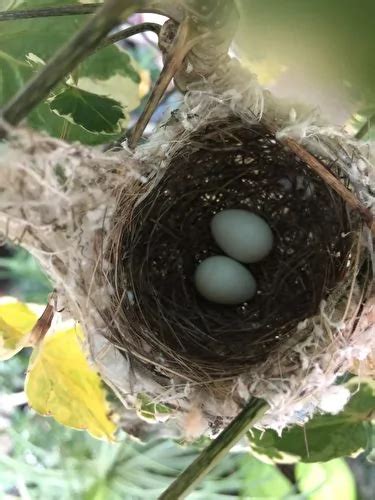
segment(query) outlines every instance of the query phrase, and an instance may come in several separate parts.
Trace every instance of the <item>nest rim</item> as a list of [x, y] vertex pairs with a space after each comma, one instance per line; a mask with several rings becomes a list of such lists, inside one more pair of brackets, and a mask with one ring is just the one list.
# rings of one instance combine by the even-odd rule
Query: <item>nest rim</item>
[[[337, 303], [345, 299], [345, 294], [350, 287], [354, 262], [359, 262], [354, 252], [360, 252], [361, 264], [363, 249], [357, 244], [363, 223], [357, 213], [349, 212], [343, 200], [299, 159], [259, 123], [249, 125], [239, 118], [232, 116], [224, 120], [206, 124], [201, 129], [191, 132], [179, 146], [169, 160], [168, 165], [157, 179], [152, 177], [147, 184], [138, 183], [133, 185], [130, 196], [128, 187], [119, 193], [117, 209], [114, 218], [112, 244], [110, 252], [110, 260], [114, 265], [115, 272], [112, 278], [115, 292], [116, 312], [110, 319], [109, 338], [120, 350], [135, 357], [155, 373], [170, 377], [177, 376], [190, 382], [206, 384], [233, 379], [255, 366], [263, 363], [272, 356], [276, 359], [280, 348], [298, 343], [303, 335], [299, 328], [301, 322], [318, 314], [321, 302], [334, 296]], [[160, 302], [160, 286], [150, 285], [150, 278], [144, 278], [145, 270], [155, 255], [146, 241], [154, 241], [155, 231], [147, 220], [152, 212], [155, 223], [155, 212], [159, 216], [157, 227], [161, 227], [164, 237], [167, 230], [160, 222], [174, 205], [170, 203], [169, 210], [164, 205], [173, 198], [169, 191], [172, 185], [175, 199], [180, 203], [183, 198], [179, 191], [184, 175], [189, 177], [189, 169], [183, 169], [181, 165], [193, 164], [195, 175], [200, 164], [206, 184], [207, 172], [199, 161], [223, 150], [227, 155], [233, 153], [238, 157], [239, 140], [237, 136], [240, 128], [245, 135], [240, 141], [245, 149], [252, 145], [250, 157], [248, 151], [237, 168], [241, 179], [247, 179], [243, 168], [248, 169], [265, 157], [268, 170], [272, 164], [275, 174], [275, 150], [278, 164], [277, 177], [285, 181], [288, 169], [298, 167], [298, 172], [292, 174], [308, 180], [307, 189], [299, 195], [304, 197], [312, 185], [314, 190], [310, 198], [315, 198], [319, 191], [318, 201], [330, 200], [336, 216], [335, 238], [343, 239], [341, 247], [336, 240], [323, 261], [318, 292], [310, 291], [315, 294], [314, 307], [287, 318], [267, 332], [268, 338], [263, 334], [259, 339], [262, 349], [262, 355], [254, 356], [244, 355], [243, 338], [240, 334], [244, 324], [237, 328], [237, 353], [223, 351], [207, 357], [186, 348], [186, 339], [194, 337], [201, 328], [202, 320], [192, 333], [191, 323], [181, 328], [186, 319], [187, 303], [195, 314], [202, 309], [202, 299], [205, 307], [212, 311], [212, 305], [193, 292], [191, 281], [181, 285], [181, 289], [188, 289], [189, 293], [184, 295], [191, 300], [171, 301], [171, 295]], [[280, 246], [279, 226], [273, 224], [268, 215], [259, 210], [251, 210], [265, 218], [276, 235], [276, 249]], [[332, 223], [325, 208], [324, 224], [316, 223], [321, 235], [327, 236], [327, 229]], [[171, 247], [170, 242], [162, 244], [163, 252], [159, 247], [156, 268]], [[223, 253], [212, 243], [207, 244], [203, 256]], [[325, 165], [338, 176], [342, 174], [334, 161]], [[265, 262], [269, 268], [267, 273], [272, 274], [272, 261], [275, 257], [274, 250]], [[249, 266], [258, 280], [265, 267], [264, 262], [257, 271], [253, 266]], [[255, 208], [248, 205], [232, 203], [228, 208]], [[212, 350], [212, 345], [216, 347], [218, 338], [216, 330], [216, 337], [203, 351]], [[208, 201], [209, 209], [205, 208], [210, 217], [216, 213], [212, 209], [212, 203]], [[196, 266], [202, 258], [202, 254], [192, 260]], [[247, 348], [254, 349], [254, 341], [248, 341]], [[347, 177], [342, 175], [342, 182], [350, 186]], [[285, 196], [279, 202], [280, 207], [290, 196]], [[280, 158], [289, 160], [280, 166]], [[332, 256], [336, 253], [341, 253], [338, 260]], [[230, 342], [233, 346], [233, 326], [231, 326], [232, 334]], [[140, 248], [139, 258], [134, 248]], [[190, 177], [190, 181], [197, 188], [195, 181]], [[233, 321], [233, 312], [227, 321]], [[188, 226], [193, 227], [190, 217]], [[333, 276], [322, 276], [328, 272]], [[210, 318], [211, 323], [219, 320]], [[207, 196], [207, 186], [203, 191]], [[315, 271], [320, 267], [314, 264]], [[292, 223], [289, 213], [288, 222]], [[272, 179], [274, 188], [276, 179]], [[212, 327], [207, 331], [212, 334]], [[253, 184], [254, 178], [247, 186]], [[305, 198], [305, 206], [309, 204]], [[161, 196], [164, 191], [164, 201]], [[266, 197], [264, 203], [270, 199]]]

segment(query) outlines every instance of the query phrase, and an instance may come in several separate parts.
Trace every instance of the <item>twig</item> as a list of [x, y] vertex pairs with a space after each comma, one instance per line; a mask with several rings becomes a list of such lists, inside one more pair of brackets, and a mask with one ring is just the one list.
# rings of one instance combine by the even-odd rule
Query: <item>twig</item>
[[[41, 69], [39, 73], [26, 84], [0, 112], [0, 118], [12, 125], [16, 125], [38, 104], [47, 97], [49, 93], [67, 74], [71, 73], [80, 62], [99, 45], [102, 40], [117, 24], [120, 14], [128, 16], [145, 3], [141, 0], [138, 1], [136, 6], [132, 0], [108, 0], [96, 12], [79, 32]], [[6, 133], [0, 131], [0, 137]]]
[[141, 115], [134, 129], [129, 141], [129, 146], [131, 149], [135, 148], [155, 110], [162, 98], [168, 86], [181, 67], [185, 58], [195, 44], [209, 35], [205, 34], [192, 38], [192, 26], [189, 18], [186, 18], [180, 25], [173, 43], [164, 64], [163, 68]]
[[[374, 235], [375, 235], [375, 222], [372, 214], [368, 208], [364, 206], [352, 192], [323, 165], [319, 160], [293, 139], [287, 137], [280, 139], [280, 142], [284, 144], [299, 158], [303, 161], [320, 177], [354, 210], [358, 211]], [[266, 124], [265, 125], [273, 134], [277, 133], [276, 127]]]
[[240, 440], [253, 424], [261, 418], [267, 410], [268, 406], [264, 401], [257, 399], [252, 399], [246, 407], [210, 445], [202, 451], [200, 455], [178, 477], [159, 498], [159, 500], [176, 500], [185, 498], [217, 463], [225, 456], [236, 443]]
[[161, 29], [161, 25], [157, 23], [146, 22], [131, 26], [123, 29], [107, 37], [103, 41], [96, 50], [98, 50], [110, 45], [118, 42], [125, 39], [144, 32], [149, 31], [159, 34]]
[[375, 112], [374, 114], [370, 116], [357, 132], [355, 135], [355, 138], [360, 140], [361, 139], [362, 139], [369, 133], [373, 123], [375, 123]]

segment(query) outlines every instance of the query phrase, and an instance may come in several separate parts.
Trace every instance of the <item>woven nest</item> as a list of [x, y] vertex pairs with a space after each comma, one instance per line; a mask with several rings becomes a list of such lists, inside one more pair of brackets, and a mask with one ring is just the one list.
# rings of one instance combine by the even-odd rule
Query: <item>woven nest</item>
[[[190, 134], [177, 149], [159, 180], [126, 188], [120, 195], [114, 222], [113, 243], [110, 258], [115, 270], [111, 278], [114, 285], [116, 307], [109, 320], [111, 341], [123, 351], [130, 353], [151, 369], [167, 376], [175, 375], [201, 383], [235, 377], [247, 371], [249, 367], [264, 362], [280, 350], [279, 346], [301, 341], [298, 323], [317, 314], [320, 304], [342, 286], [351, 270], [361, 222], [357, 214], [350, 213], [342, 199], [319, 177], [259, 123], [250, 126], [237, 117], [233, 117], [207, 124]], [[239, 306], [217, 305], [202, 298], [195, 289], [193, 278], [197, 265], [208, 256], [224, 254], [210, 234], [210, 221], [217, 212], [229, 208], [243, 208], [259, 214], [271, 227], [276, 241], [271, 254], [262, 262], [248, 265], [258, 284], [258, 292], [254, 299]], [[338, 176], [339, 172], [333, 163], [325, 165]]]

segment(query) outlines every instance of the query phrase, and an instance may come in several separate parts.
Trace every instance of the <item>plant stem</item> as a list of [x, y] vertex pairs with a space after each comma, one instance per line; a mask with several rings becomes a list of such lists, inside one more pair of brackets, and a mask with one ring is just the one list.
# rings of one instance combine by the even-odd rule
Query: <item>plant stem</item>
[[206, 475], [230, 450], [244, 435], [254, 423], [260, 419], [268, 409], [268, 405], [264, 401], [253, 398], [244, 409], [212, 443], [190, 464], [159, 498], [159, 500], [175, 500], [185, 498]]
[[[96, 48], [107, 34], [118, 24], [119, 16], [123, 14], [128, 16], [144, 4], [142, 0], [138, 1], [136, 6], [132, 0], [108, 0], [96, 12], [79, 32], [63, 47], [53, 57], [40, 71], [37, 75], [28, 82], [10, 101], [0, 112], [0, 118], [12, 125], [17, 125], [38, 104], [46, 98], [51, 90], [67, 75], [73, 71], [82, 60]], [[5, 133], [0, 131], [0, 136]]]
[[74, 15], [91, 14], [101, 6], [97, 4], [85, 4], [83, 5], [68, 5], [60, 7], [49, 7], [26, 10], [16, 10], [12, 11], [0, 12], [0, 22], [5, 21], [25, 19], [64, 16]]
[[113, 34], [106, 37], [96, 50], [98, 50], [135, 35], [141, 33], [148, 31], [155, 32], [153, 33], [159, 34], [161, 29], [161, 25], [156, 23], [147, 22], [125, 28]]
[[[92, 14], [102, 6], [96, 3], [95, 4], [71, 5], [67, 5], [60, 7], [49, 7], [24, 10], [17, 10], [4, 12], [0, 11], [0, 22], [5, 21], [12, 21], [26, 19], [32, 19], [63, 16]], [[178, 22], [182, 21], [182, 9], [178, 5], [174, 5], [174, 0], [167, 1], [165, 0], [148, 0], [147, 5], [139, 5], [133, 12], [142, 13], [154, 13], [168, 17]]]

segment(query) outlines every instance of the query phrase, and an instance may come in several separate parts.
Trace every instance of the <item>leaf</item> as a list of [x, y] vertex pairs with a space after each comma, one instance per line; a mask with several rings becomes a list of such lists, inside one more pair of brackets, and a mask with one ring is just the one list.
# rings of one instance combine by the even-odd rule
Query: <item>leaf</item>
[[345, 385], [351, 390], [353, 395], [343, 411], [336, 415], [318, 415], [312, 418], [304, 427], [296, 426], [284, 431], [280, 437], [274, 430], [268, 430], [264, 432], [254, 430], [248, 435], [251, 449], [254, 455], [266, 461], [292, 463], [300, 460], [307, 463], [316, 462], [324, 462], [339, 457], [357, 454], [365, 449], [369, 438], [366, 423], [372, 419], [375, 406], [375, 384], [369, 380], [361, 381], [356, 378], [351, 380]]
[[136, 408], [138, 416], [144, 420], [151, 423], [164, 422], [168, 419], [172, 411], [169, 407], [163, 404], [154, 403], [147, 395], [143, 394], [138, 394], [136, 404]]
[[0, 360], [5, 360], [9, 359], [19, 352], [23, 348], [29, 345], [29, 335], [33, 327], [38, 319], [38, 315], [28, 306], [16, 300], [8, 298], [4, 298], [0, 303]]
[[87, 58], [79, 67], [79, 77], [87, 77], [100, 80], [106, 80], [115, 75], [121, 75], [130, 79], [138, 85], [140, 82], [140, 77], [133, 64], [131, 57], [117, 46], [113, 45], [105, 48], [97, 50], [94, 54]]
[[[6, 103], [31, 77], [38, 68], [28, 62], [27, 55], [31, 52], [41, 60], [47, 61], [79, 28], [87, 16], [66, 16], [64, 17], [52, 18], [11, 21], [1, 23], [0, 34], [0, 107]], [[89, 132], [80, 126], [67, 121], [65, 117], [59, 116], [50, 109], [47, 103], [41, 103], [27, 118], [28, 124], [35, 129], [42, 130], [53, 136], [65, 139], [69, 141], [79, 141], [85, 144], [94, 145], [106, 143], [118, 137], [116, 135], [100, 134]], [[36, 5], [32, 1], [21, 5], [22, 9], [45, 5], [51, 6], [52, 2], [46, 2]]]
[[113, 133], [120, 130], [120, 122], [125, 118], [120, 103], [110, 98], [85, 91], [75, 87], [70, 87], [58, 94], [49, 101], [50, 108], [58, 114], [81, 126], [89, 131], [103, 133]]
[[86, 430], [95, 437], [113, 440], [116, 427], [109, 417], [109, 409], [100, 377], [94, 369], [90, 366], [82, 349], [83, 332], [79, 326], [74, 326], [70, 323], [65, 323], [49, 333], [39, 347], [35, 349], [31, 358], [25, 384], [25, 389], [29, 404], [34, 410], [43, 415], [51, 416], [61, 424], [77, 429]]
[[[6, 102], [9, 98], [14, 93], [15, 89], [20, 88], [23, 84], [25, 76], [29, 74], [30, 70], [26, 62], [24, 63], [14, 58], [1, 50], [0, 51], [0, 106]], [[0, 40], [1, 42], [1, 35]]]
[[297, 464], [295, 468], [296, 479], [301, 493], [304, 493], [309, 500], [325, 500], [329, 499], [352, 500], [356, 500], [356, 492], [355, 481], [349, 467], [343, 459], [336, 459], [325, 463], [308, 464], [302, 463]]
[[74, 74], [75, 81], [69, 79], [68, 84], [74, 83], [74, 86], [86, 91], [111, 98], [120, 103], [124, 112], [129, 112], [135, 109], [140, 105], [141, 99], [141, 84], [144, 85], [144, 79], [142, 82], [140, 76], [134, 66], [135, 62], [130, 57], [130, 56], [116, 46], [111, 46], [99, 50], [89, 57], [82, 63]]
[[20, 5], [22, 4], [23, 0], [1, 0], [0, 7], [1, 7], [0, 11], [5, 11], [14, 9]]
[[245, 456], [241, 461], [241, 470], [243, 478], [241, 482], [241, 498], [245, 499], [266, 498], [276, 499], [277, 498], [286, 498], [293, 488], [291, 482], [273, 465], [263, 463], [250, 456]]

